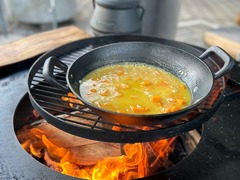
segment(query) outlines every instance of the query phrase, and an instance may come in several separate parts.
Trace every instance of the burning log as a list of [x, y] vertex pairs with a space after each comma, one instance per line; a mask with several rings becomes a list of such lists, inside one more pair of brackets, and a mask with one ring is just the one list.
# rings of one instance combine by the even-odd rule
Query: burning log
[[[41, 155], [41, 150], [47, 147], [54, 149], [58, 151], [58, 157], [52, 154], [53, 159], [59, 159], [63, 157], [59, 154], [69, 152], [68, 159], [69, 162], [78, 164], [79, 165], [87, 165], [87, 166], [96, 164], [98, 160], [102, 159], [106, 157], [119, 156], [121, 155], [120, 144], [114, 143], [106, 143], [87, 139], [78, 137], [65, 132], [53, 126], [43, 119], [40, 119], [35, 127], [29, 128], [24, 128], [17, 132], [17, 137], [21, 144], [27, 151], [31, 151], [31, 153], [35, 153], [35, 156], [40, 157], [44, 155]], [[87, 120], [77, 117], [69, 115], [60, 115], [57, 117], [64, 117], [64, 118], [83, 122], [84, 120], [86, 124]], [[30, 139], [34, 139], [31, 143]], [[63, 153], [61, 149], [64, 149]]]
[[[21, 143], [22, 147], [30, 154], [42, 161], [44, 161], [47, 166], [61, 173], [76, 177], [91, 179], [131, 179], [144, 177], [171, 166], [172, 164], [168, 159], [168, 155], [173, 152], [175, 138], [146, 143], [142, 143], [126, 144], [101, 142], [87, 139], [75, 136], [58, 129], [48, 123], [43, 119], [40, 120], [22, 128], [17, 134], [18, 139]], [[83, 115], [79, 112], [72, 112], [71, 115], [62, 114], [57, 117], [62, 118], [91, 125], [92, 122], [77, 115]], [[88, 114], [89, 118], [93, 118], [94, 115]], [[114, 129], [120, 131], [122, 129]]]
[[[20, 130], [17, 133], [17, 137], [20, 143], [22, 143], [31, 138], [31, 134], [32, 135], [39, 133], [46, 135], [48, 137], [49, 141], [54, 142], [55, 145], [66, 148], [69, 147], [75, 147], [98, 142], [96, 141], [87, 139], [72, 135], [61, 130], [55, 127], [48, 123], [45, 119], [42, 119], [38, 121], [29, 126], [24, 127]], [[85, 119], [74, 116], [68, 115], [62, 114], [64, 115], [58, 115], [59, 118], [64, 118], [86, 123], [90, 123]], [[72, 113], [75, 114], [79, 112], [77, 112]], [[89, 116], [91, 116], [90, 113]]]
[[95, 143], [96, 141], [78, 137], [65, 132], [53, 126], [43, 119], [38, 122], [41, 123], [37, 126], [33, 127], [30, 129], [28, 128], [27, 130], [26, 128], [22, 130], [17, 132], [17, 137], [20, 142], [21, 143], [25, 141], [30, 139], [33, 134], [40, 133], [46, 135], [51, 142], [54, 142], [55, 145], [66, 148], [69, 147], [76, 147], [92, 143]]
[[97, 164], [98, 160], [105, 159], [103, 158], [110, 157], [121, 156], [120, 144], [114, 143], [96, 142], [94, 143], [88, 144], [80, 146], [70, 148], [66, 148], [70, 151], [72, 155], [68, 161], [79, 165], [85, 165], [89, 166]]
[[197, 130], [191, 130], [193, 131], [189, 131], [188, 134], [189, 135], [184, 134], [181, 136], [183, 141], [185, 142], [184, 145], [185, 151], [186, 149], [187, 154], [191, 154], [196, 147], [199, 142], [201, 138], [201, 136]]

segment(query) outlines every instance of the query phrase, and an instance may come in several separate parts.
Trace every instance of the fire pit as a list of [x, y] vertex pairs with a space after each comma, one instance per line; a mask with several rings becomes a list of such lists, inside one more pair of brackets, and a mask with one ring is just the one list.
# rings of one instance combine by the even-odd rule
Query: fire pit
[[[103, 131], [109, 131], [113, 138], [102, 136], [98, 137], [90, 135], [83, 129], [91, 129], [80, 126], [83, 132], [72, 131], [71, 126], [65, 125], [65, 132], [91, 139], [104, 141], [121, 144], [138, 142], [145, 143], [152, 142], [158, 139], [165, 139], [164, 132], [170, 138], [174, 138], [178, 135], [193, 129], [201, 127], [203, 122], [209, 121], [203, 127], [202, 137], [199, 143], [195, 149], [191, 154], [180, 159], [176, 165], [171, 166], [163, 171], [160, 170], [153, 174], [147, 177], [147, 179], [206, 179], [210, 178], [221, 179], [236, 179], [239, 175], [238, 168], [240, 164], [239, 150], [240, 148], [238, 130], [240, 126], [238, 119], [239, 115], [238, 107], [240, 96], [240, 92], [227, 96], [223, 101], [223, 93], [222, 88], [224, 88], [225, 82], [223, 78], [217, 85], [215, 94], [210, 101], [212, 103], [206, 103], [207, 106], [200, 107], [200, 114], [191, 119], [187, 119], [177, 120], [176, 123], [168, 124], [163, 128], [146, 131], [151, 134], [145, 135], [146, 132], [141, 134], [142, 130], [136, 132], [136, 127], [132, 130], [133, 127], [125, 129], [127, 127], [119, 127], [125, 130], [121, 138], [117, 139], [114, 135], [118, 133], [119, 128], [114, 129], [112, 124], [104, 127]], [[0, 138], [1, 148], [0, 175], [1, 179], [54, 179], [72, 179], [72, 177], [63, 175], [44, 166], [33, 158], [27, 153], [23, 149], [16, 140], [15, 133], [28, 124], [36, 121], [36, 117], [32, 113], [33, 108], [30, 103], [33, 99], [26, 94], [19, 103], [14, 114], [14, 123], [5, 114], [6, 119], [6, 123], [0, 124], [2, 129]], [[163, 42], [176, 44], [182, 48], [186, 48], [190, 51], [197, 55], [201, 54], [201, 49], [193, 47], [189, 45], [153, 38], [152, 40], [156, 42]], [[41, 74], [42, 61], [38, 61], [35, 65], [41, 67], [34, 70], [36, 72], [29, 74], [36, 79], [36, 84], [42, 86], [42, 76], [36, 77], [35, 73]], [[65, 94], [64, 97], [70, 99], [71, 102], [65, 100], [60, 92], [60, 100], [69, 107], [69, 102], [73, 105], [73, 110], [75, 110], [75, 106], [79, 102], [71, 101], [75, 98]], [[56, 109], [50, 113], [46, 113], [52, 117], [49, 122], [55, 125], [55, 121]], [[105, 43], [106, 39], [99, 38], [97, 45], [89, 45], [90, 49]], [[132, 40], [139, 40], [138, 36], [122, 37], [122, 41]], [[67, 51], [74, 52], [69, 56], [75, 58], [74, 54], [75, 50], [70, 47], [65, 46], [63, 53]], [[87, 42], [92, 44], [96, 43], [96, 39], [88, 39], [74, 45], [79, 45]], [[112, 39], [119, 41], [118, 37], [111, 37], [107, 42], [111, 43]], [[93, 120], [98, 124], [102, 120], [97, 118]], [[127, 133], [133, 135], [133, 138], [128, 139]], [[11, 97], [11, 92], [6, 93], [6, 97]], [[97, 133], [94, 125], [91, 132]], [[209, 120], [210, 116], [216, 111], [215, 115]], [[12, 129], [12, 124], [14, 124], [15, 134]], [[36, 104], [42, 103], [40, 99]], [[63, 121], [66, 125], [66, 120], [64, 117]], [[15, 162], [22, 162], [21, 165]], [[60, 74], [61, 80], [61, 72], [56, 72]], [[211, 64], [211, 60], [208, 62]]]
[[[225, 168], [223, 173], [221, 169], [222, 174], [217, 174], [213, 173], [208, 169], [220, 162], [224, 163], [226, 166], [229, 167], [225, 162], [232, 162], [235, 158], [235, 157], [240, 151], [236, 149], [240, 146], [237, 142], [240, 138], [238, 134], [236, 134], [237, 129], [233, 127], [233, 132], [229, 126], [229, 120], [233, 126], [238, 126], [238, 100], [240, 97], [240, 93], [236, 93], [228, 97], [224, 102], [220, 110], [224, 110], [222, 111], [218, 111], [216, 115], [208, 122], [203, 126], [203, 130], [202, 137], [200, 142], [191, 154], [187, 156], [187, 154], [180, 154], [182, 155], [180, 163], [175, 165], [168, 169], [162, 172], [159, 172], [147, 178], [154, 179], [159, 178], [168, 179], [169, 177], [173, 177], [181, 179], [185, 179], [189, 177], [195, 178], [201, 176], [205, 179], [206, 178], [205, 174], [207, 174], [218, 178], [219, 179], [224, 179], [228, 173], [236, 173], [230, 175], [236, 176], [238, 165], [237, 165], [231, 169]], [[14, 123], [16, 131], [30, 122], [34, 123], [35, 116], [32, 112], [33, 108], [32, 108], [29, 100], [27, 94], [20, 102], [18, 107], [29, 107], [26, 111], [19, 108], [15, 113]], [[234, 113], [230, 116], [232, 117], [226, 121], [222, 120], [222, 118], [227, 119], [228, 117], [228, 113], [224, 112], [226, 110], [230, 110]], [[198, 165], [203, 165], [203, 172], [199, 172]], [[224, 132], [227, 132], [231, 134], [231, 137], [224, 137]], [[42, 169], [42, 167], [37, 164], [38, 169]], [[18, 116], [25, 113], [25, 116]], [[218, 140], [213, 142], [213, 139]], [[193, 166], [197, 169], [192, 169]], [[52, 176], [56, 173], [52, 173], [51, 176]], [[175, 173], [176, 171], [178, 174], [177, 176]], [[226, 129], [222, 128], [226, 126]], [[220, 152], [222, 148], [223, 152]], [[35, 164], [34, 162], [29, 164]], [[217, 137], [221, 137], [220, 139]], [[224, 141], [229, 140], [226, 142]], [[227, 149], [230, 148], [231, 150]]]
[[[30, 102], [25, 97], [25, 106], [28, 109], [33, 111], [23, 119], [15, 122], [21, 128], [16, 132], [18, 140], [19, 140], [23, 148], [36, 159], [52, 169], [67, 175], [77, 177], [97, 179], [107, 178], [118, 179], [129, 179], [149, 176], [160, 172], [174, 166], [192, 153], [200, 139], [200, 135], [198, 131], [194, 130], [178, 137], [161, 140], [154, 142], [128, 144], [116, 143], [109, 143], [98, 141], [89, 140], [84, 138], [77, 137], [69, 134], [56, 128], [40, 118], [36, 111], [31, 106]], [[20, 110], [17, 109], [16, 114], [17, 116]], [[20, 105], [24, 105], [21, 102]]]

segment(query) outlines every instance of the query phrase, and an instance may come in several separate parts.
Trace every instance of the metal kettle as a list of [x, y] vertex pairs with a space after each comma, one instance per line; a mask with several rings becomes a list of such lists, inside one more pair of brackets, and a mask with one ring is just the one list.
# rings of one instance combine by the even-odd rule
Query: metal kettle
[[144, 15], [144, 10], [140, 5], [140, 4], [139, 0], [96, 0], [92, 3], [94, 3], [94, 11], [92, 17], [90, 21], [90, 24], [94, 34], [97, 36], [111, 34], [124, 34], [129, 33], [140, 34], [141, 32], [143, 13]]

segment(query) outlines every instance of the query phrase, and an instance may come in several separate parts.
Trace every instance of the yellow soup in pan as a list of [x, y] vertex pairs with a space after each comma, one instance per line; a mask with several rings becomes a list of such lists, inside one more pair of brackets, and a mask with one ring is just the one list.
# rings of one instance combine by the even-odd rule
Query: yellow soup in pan
[[190, 105], [192, 99], [190, 90], [182, 80], [170, 73], [162, 69], [142, 63], [118, 63], [120, 64], [109, 65], [96, 69], [85, 76], [80, 83], [80, 90], [82, 98], [91, 103], [101, 108], [121, 113], [134, 114], [159, 114], [173, 112], [181, 109]]

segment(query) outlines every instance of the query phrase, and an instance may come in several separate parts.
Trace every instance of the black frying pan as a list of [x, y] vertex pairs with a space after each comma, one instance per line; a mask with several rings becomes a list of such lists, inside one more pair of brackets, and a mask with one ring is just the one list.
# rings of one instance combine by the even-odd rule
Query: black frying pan
[[[68, 67], [60, 61], [54, 57], [51, 57], [46, 60], [43, 69], [43, 75], [46, 80], [55, 86], [62, 89], [62, 90], [71, 91], [88, 107], [97, 114], [101, 116], [103, 119], [117, 123], [135, 125], [154, 125], [169, 122], [185, 114], [195, 108], [208, 96], [212, 89], [215, 79], [216, 79], [222, 76], [230, 70], [234, 64], [232, 58], [224, 51], [218, 47], [211, 47], [208, 49], [199, 57], [177, 48], [160, 44], [147, 42], [124, 42], [122, 43], [115, 43], [97, 48], [87, 53], [80, 57]], [[124, 114], [102, 109], [94, 105], [83, 99], [79, 90], [80, 84], [80, 80], [87, 74], [93, 70], [106, 65], [117, 63], [120, 62], [140, 62], [159, 67], [173, 74], [186, 83], [190, 90], [192, 95], [192, 104], [185, 108], [175, 112], [163, 114]], [[214, 53], [222, 59], [224, 63], [223, 67], [214, 74], [203, 61], [212, 53]], [[67, 71], [66, 79], [67, 79], [68, 86], [64, 85], [57, 81], [53, 74], [54, 65], [55, 66]]]

